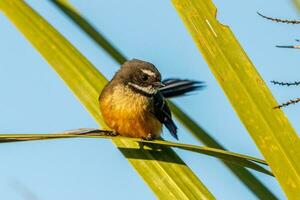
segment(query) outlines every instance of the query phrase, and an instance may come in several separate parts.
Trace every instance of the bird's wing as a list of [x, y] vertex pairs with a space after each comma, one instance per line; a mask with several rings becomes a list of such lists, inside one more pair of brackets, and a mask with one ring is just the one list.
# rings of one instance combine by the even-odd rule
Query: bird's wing
[[153, 104], [152, 108], [153, 108], [151, 111], [154, 115], [161, 123], [165, 125], [170, 132], [172, 136], [178, 140], [177, 132], [177, 128], [175, 124], [172, 119], [171, 113], [166, 101], [160, 92], [158, 91], [152, 98]]
[[161, 86], [160, 91], [165, 98], [169, 98], [181, 96], [193, 91], [200, 90], [198, 89], [202, 89], [205, 87], [205, 83], [201, 81], [196, 81], [185, 79], [177, 79], [173, 78], [171, 79], [167, 79], [163, 80], [163, 84], [166, 85], [162, 87]]

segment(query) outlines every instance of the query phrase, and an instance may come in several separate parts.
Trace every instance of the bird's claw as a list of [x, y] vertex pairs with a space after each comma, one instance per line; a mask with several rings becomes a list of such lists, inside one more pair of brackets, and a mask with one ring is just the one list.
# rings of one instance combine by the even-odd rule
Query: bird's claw
[[114, 137], [119, 135], [119, 133], [115, 131], [108, 131], [104, 134], [107, 136], [111, 136]]
[[150, 141], [155, 139], [152, 134], [149, 133], [146, 137], [142, 137], [142, 140]]

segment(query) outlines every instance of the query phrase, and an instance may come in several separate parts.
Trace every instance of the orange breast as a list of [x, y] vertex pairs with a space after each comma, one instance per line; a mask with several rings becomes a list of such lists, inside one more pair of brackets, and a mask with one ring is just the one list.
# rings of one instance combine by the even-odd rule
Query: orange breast
[[132, 91], [128, 88], [119, 86], [115, 86], [113, 90], [104, 90], [100, 98], [100, 109], [107, 125], [112, 129], [118, 132], [120, 135], [128, 137], [135, 137], [139, 138], [146, 137], [150, 134], [155, 137], [159, 136], [161, 132], [162, 125], [155, 117], [150, 111], [150, 102], [148, 98]]

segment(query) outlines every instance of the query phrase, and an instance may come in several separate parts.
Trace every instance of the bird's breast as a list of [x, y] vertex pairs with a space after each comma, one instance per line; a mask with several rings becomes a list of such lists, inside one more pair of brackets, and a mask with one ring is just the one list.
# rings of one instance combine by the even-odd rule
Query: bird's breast
[[161, 131], [162, 125], [150, 111], [153, 105], [150, 99], [147, 97], [131, 90], [130, 88], [123, 86], [115, 86], [109, 89], [105, 89], [101, 95], [100, 100], [100, 108], [103, 116], [107, 125], [112, 129], [116, 131], [121, 135], [129, 137], [147, 137], [149, 133], [154, 136], [159, 136]]

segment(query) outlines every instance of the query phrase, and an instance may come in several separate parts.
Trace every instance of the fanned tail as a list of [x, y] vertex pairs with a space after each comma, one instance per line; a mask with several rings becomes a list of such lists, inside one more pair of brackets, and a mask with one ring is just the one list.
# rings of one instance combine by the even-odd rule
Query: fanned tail
[[185, 95], [186, 94], [203, 88], [206, 86], [204, 82], [185, 79], [167, 79], [163, 81], [164, 86], [160, 88], [160, 91], [165, 98], [171, 98]]

